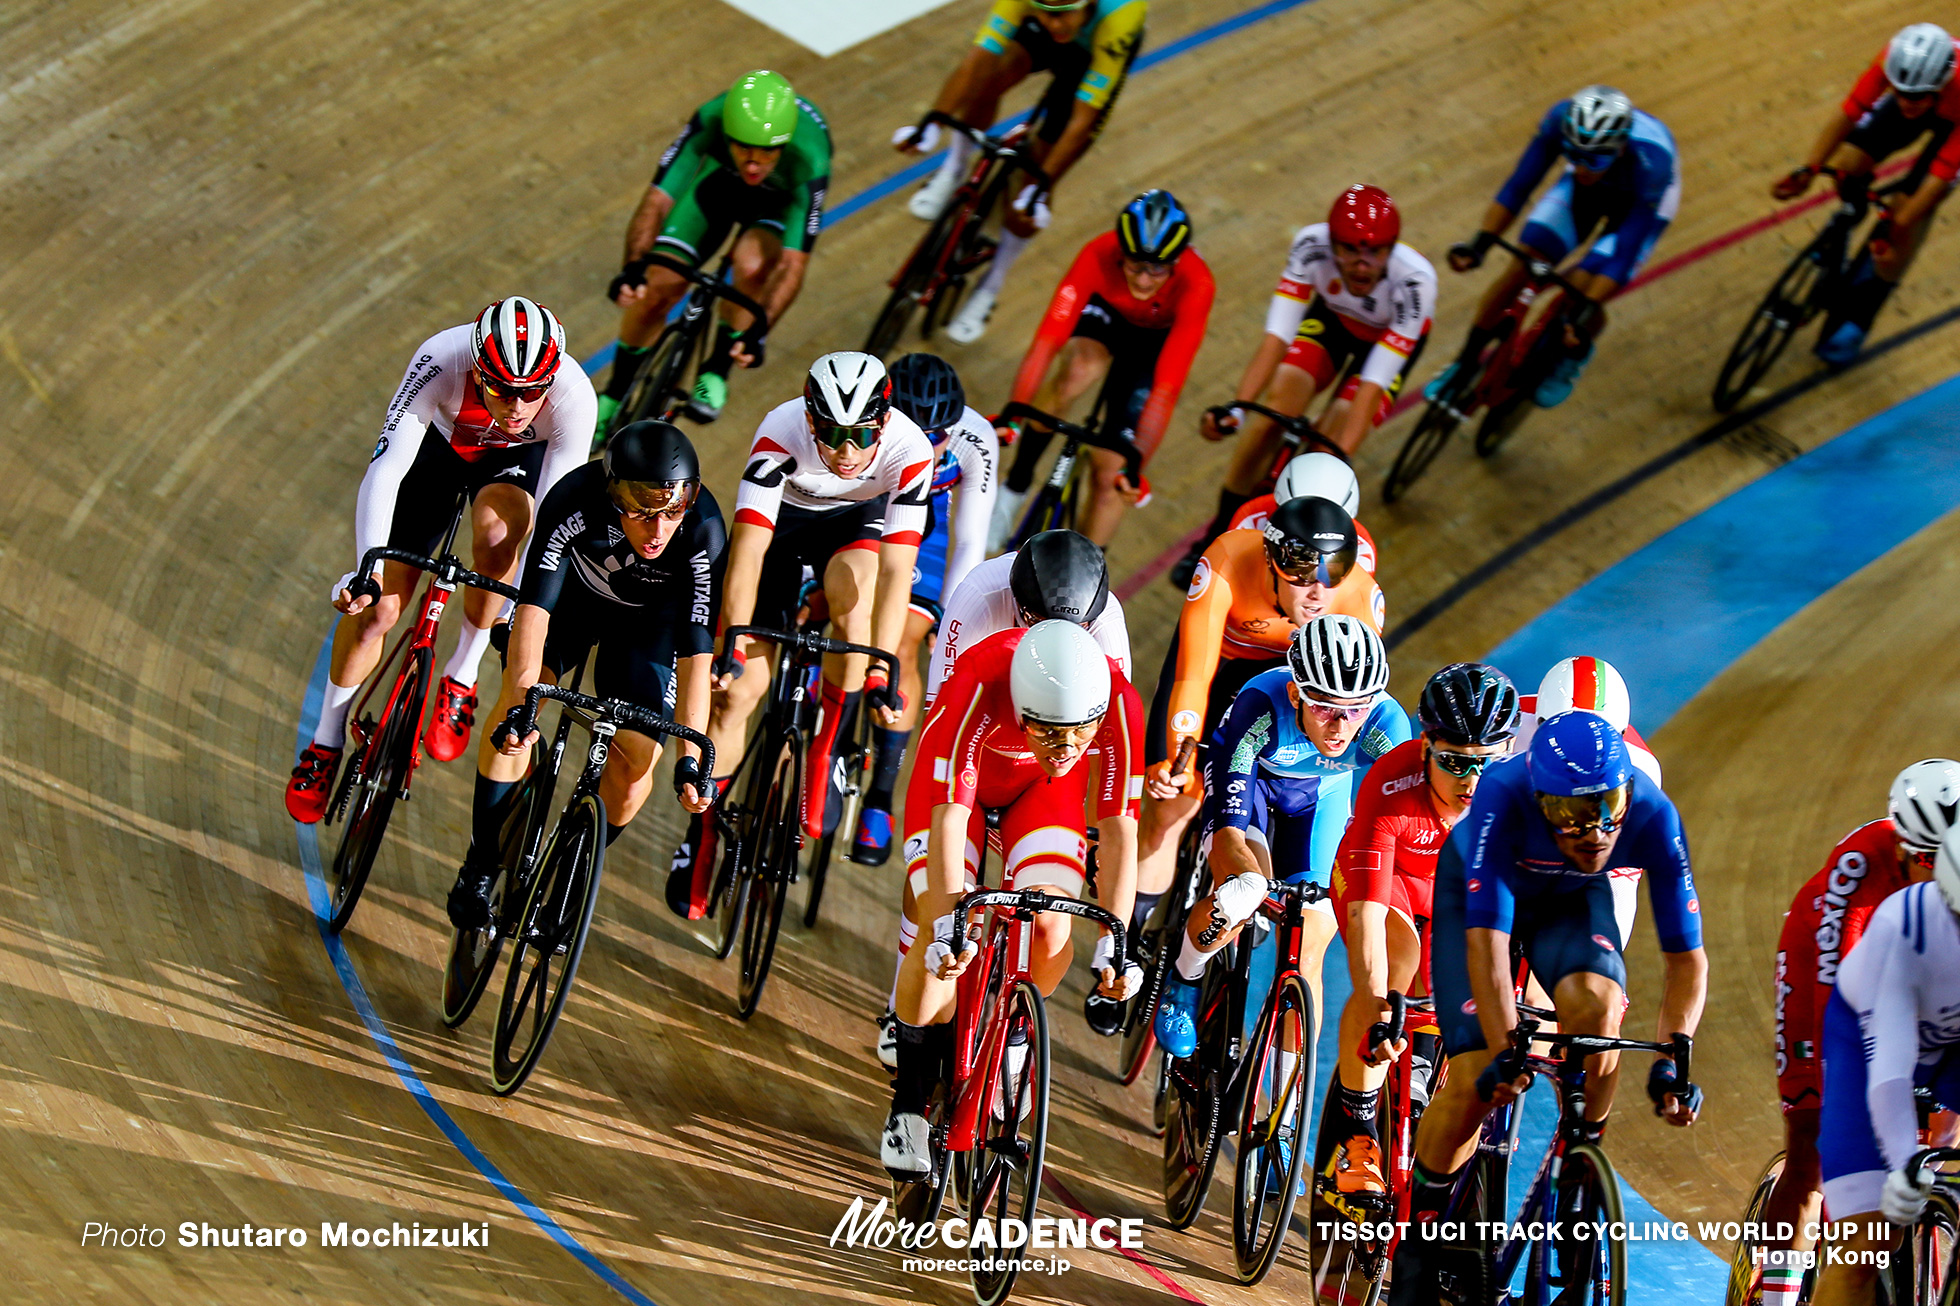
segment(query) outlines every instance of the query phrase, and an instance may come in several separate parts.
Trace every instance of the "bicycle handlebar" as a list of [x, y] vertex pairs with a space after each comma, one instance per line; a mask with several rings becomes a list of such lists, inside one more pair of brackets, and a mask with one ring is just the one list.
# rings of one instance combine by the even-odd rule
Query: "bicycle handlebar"
[[[499, 748], [513, 735], [521, 739], [537, 728], [537, 712], [544, 699], [555, 699], [573, 710], [653, 735], [675, 737], [694, 744], [701, 749], [701, 773], [704, 777], [714, 775], [714, 746], [707, 736], [688, 727], [666, 720], [635, 704], [616, 698], [600, 699], [555, 685], [540, 683], [530, 687], [522, 704], [512, 707], [493, 733], [492, 743]], [[711, 798], [714, 786], [708, 785]]]
[[806, 632], [786, 632], [754, 625], [743, 625], [730, 628], [725, 632], [723, 650], [713, 665], [716, 676], [729, 675], [734, 669], [732, 654], [737, 638], [746, 637], [775, 643], [786, 648], [802, 650], [820, 655], [862, 654], [886, 664], [892, 684], [896, 684], [900, 674], [896, 656], [884, 650]]
[[1683, 1084], [1691, 1081], [1692, 1037], [1678, 1032], [1665, 1043], [1604, 1036], [1539, 1031], [1540, 1017], [1532, 1016], [1521, 1020], [1511, 1034], [1510, 1047], [1499, 1056], [1504, 1065], [1506, 1079], [1514, 1079], [1528, 1068], [1530, 1043], [1545, 1043], [1562, 1050], [1561, 1063], [1569, 1062], [1575, 1052], [1580, 1057], [1615, 1051], [1648, 1051], [1669, 1056], [1674, 1062], [1677, 1080]]
[[1040, 890], [1009, 890], [995, 888], [974, 890], [961, 897], [954, 908], [955, 919], [963, 918], [976, 909], [991, 907], [1007, 908], [1018, 914], [1037, 915], [1048, 911], [1079, 917], [1102, 925], [1112, 938], [1112, 955], [1120, 960], [1127, 957], [1125, 924], [1111, 913], [1096, 905], [1073, 898], [1048, 894]]
[[767, 313], [762, 306], [717, 274], [709, 274], [682, 260], [659, 252], [650, 252], [636, 261], [647, 267], [660, 267], [752, 314], [755, 320], [745, 333], [754, 336], [766, 335], [770, 325]]
[[1120, 434], [1110, 434], [1072, 423], [1024, 403], [1010, 401], [994, 420], [997, 426], [1018, 419], [1025, 419], [1043, 426], [1071, 443], [1084, 444], [1119, 455], [1125, 459], [1125, 476], [1133, 487], [1142, 485], [1142, 455], [1133, 442]]
[[947, 114], [935, 110], [928, 113], [918, 124], [918, 130], [922, 132], [928, 125], [939, 125], [964, 136], [982, 153], [991, 159], [1012, 157], [1019, 171], [1028, 174], [1042, 190], [1052, 189], [1053, 181], [1045, 171], [1036, 164], [1021, 141], [1008, 142], [1005, 135], [997, 137]]
[[1302, 415], [1287, 415], [1257, 402], [1235, 400], [1229, 403], [1211, 406], [1207, 411], [1216, 422], [1231, 414], [1234, 409], [1258, 413], [1271, 419], [1293, 438], [1293, 443], [1319, 447], [1321, 451], [1330, 453], [1351, 465], [1351, 457], [1345, 450], [1315, 429], [1311, 420]]
[[[445, 571], [444, 563], [454, 564], [456, 560], [451, 555], [439, 560], [408, 551], [385, 547], [377, 547], [366, 552], [348, 589], [354, 598], [365, 597], [378, 601], [381, 594], [380, 586], [373, 576], [374, 569], [381, 561], [398, 561], [421, 571], [440, 574]], [[519, 590], [501, 581], [459, 567], [452, 577], [456, 582], [483, 591], [496, 594], [515, 602], [519, 597]]]
[[1366, 1052], [1371, 1056], [1379, 1047], [1401, 1042], [1405, 1036], [1406, 1016], [1410, 1001], [1402, 991], [1389, 992], [1390, 1018], [1385, 1022], [1376, 1022], [1370, 1028]]
[[1903, 1169], [1917, 1181], [1917, 1186], [1924, 1188], [1931, 1184], [1936, 1176], [1930, 1171], [1933, 1166], [1947, 1163], [1960, 1162], [1960, 1148], [1933, 1147], [1921, 1150], [1910, 1157]]

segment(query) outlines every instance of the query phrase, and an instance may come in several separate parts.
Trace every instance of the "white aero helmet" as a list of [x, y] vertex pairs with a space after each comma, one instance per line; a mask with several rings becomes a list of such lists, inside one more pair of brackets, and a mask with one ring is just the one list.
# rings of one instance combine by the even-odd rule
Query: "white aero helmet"
[[1900, 772], [1891, 786], [1888, 813], [1897, 836], [1911, 848], [1923, 852], [1940, 848], [1960, 811], [1960, 764], [1944, 758], [1930, 758], [1913, 763]]
[[807, 411], [817, 427], [867, 427], [880, 425], [891, 406], [892, 387], [883, 364], [868, 352], [842, 351], [822, 355], [811, 365], [803, 394]]
[[1561, 126], [1563, 139], [1568, 152], [1587, 154], [1620, 149], [1629, 138], [1633, 122], [1633, 107], [1629, 98], [1617, 88], [1597, 84], [1583, 88], [1571, 97]]
[[1276, 503], [1283, 504], [1299, 497], [1320, 497], [1336, 503], [1351, 516], [1358, 514], [1360, 503], [1360, 488], [1357, 476], [1347, 463], [1331, 454], [1317, 451], [1297, 455], [1284, 466], [1276, 480], [1274, 494]]
[[1537, 691], [1535, 715], [1541, 722], [1559, 713], [1575, 709], [1590, 711], [1604, 717], [1615, 730], [1624, 732], [1630, 724], [1630, 695], [1624, 678], [1610, 663], [1595, 657], [1581, 656], [1561, 660], [1542, 679]]
[[1938, 891], [1950, 910], [1960, 915], [1960, 826], [1949, 830], [1939, 845], [1934, 864], [1934, 878]]
[[1885, 76], [1895, 91], [1910, 95], [1929, 94], [1943, 89], [1951, 79], [1955, 66], [1955, 48], [1953, 39], [1943, 28], [1931, 23], [1916, 23], [1903, 28], [1890, 40], [1884, 60]]
[[1329, 614], [1312, 619], [1298, 629], [1288, 647], [1288, 662], [1293, 680], [1304, 691], [1311, 691], [1327, 698], [1370, 698], [1384, 691], [1390, 678], [1387, 650], [1373, 629], [1357, 618], [1340, 614]]
[[1018, 717], [1046, 725], [1078, 725], [1101, 719], [1108, 709], [1112, 686], [1108, 659], [1094, 638], [1081, 625], [1061, 620], [1045, 620], [1028, 627], [1015, 649], [1010, 666], [1010, 693]]

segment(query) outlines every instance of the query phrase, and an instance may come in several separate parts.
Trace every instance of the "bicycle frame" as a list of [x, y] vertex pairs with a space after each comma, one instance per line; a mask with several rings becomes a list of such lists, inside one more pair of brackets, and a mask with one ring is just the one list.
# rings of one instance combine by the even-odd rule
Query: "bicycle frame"
[[1111, 434], [1100, 428], [1106, 399], [1106, 383], [1086, 424], [1072, 423], [1023, 403], [1011, 402], [1004, 407], [996, 422], [1024, 420], [1046, 429], [1022, 434], [1022, 440], [1037, 441], [1031, 456], [1038, 458], [1053, 435], [1063, 436], [1063, 446], [1008, 548], [1018, 548], [1028, 537], [1040, 531], [1072, 525], [1074, 504], [1068, 495], [1082, 445], [1117, 454], [1125, 460], [1124, 475], [1132, 486], [1142, 484], [1142, 455], [1133, 442], [1118, 434]]

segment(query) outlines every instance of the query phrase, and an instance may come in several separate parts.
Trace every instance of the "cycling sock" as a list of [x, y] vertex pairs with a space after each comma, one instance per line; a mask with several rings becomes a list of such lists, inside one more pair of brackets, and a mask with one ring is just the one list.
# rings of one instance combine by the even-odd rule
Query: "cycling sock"
[[961, 132], [948, 132], [949, 142], [945, 157], [941, 164], [932, 184], [956, 184], [963, 179], [977, 146]]
[[[917, 1026], [896, 1019], [896, 1065], [894, 1079], [892, 1109], [895, 1114], [923, 1114], [934, 1083], [938, 1077], [943, 1049], [950, 1045], [953, 1028], [950, 1024]], [[944, 1031], [943, 1037], [935, 1031]]]
[[732, 351], [739, 332], [728, 323], [718, 322], [713, 344], [699, 371], [703, 373], [712, 373], [725, 379], [733, 366]]
[[1030, 429], [1023, 431], [1016, 444], [1016, 455], [1004, 483], [1004, 488], [1013, 494], [1024, 495], [1031, 489], [1036, 470], [1052, 437], [1052, 433]]
[[1792, 1266], [1776, 1266], [1764, 1269], [1760, 1287], [1761, 1291], [1760, 1298], [1761, 1306], [1795, 1306], [1800, 1299], [1804, 1269]]
[[1853, 284], [1844, 294], [1843, 320], [1856, 324], [1867, 332], [1897, 284], [1878, 276], [1874, 269], [1866, 278]]
[[608, 821], [605, 836], [605, 848], [610, 849], [617, 840], [624, 832], [627, 827], [623, 825], [615, 825]]
[[1357, 1132], [1364, 1131], [1372, 1135], [1376, 1119], [1379, 1090], [1371, 1089], [1353, 1089], [1344, 1084], [1339, 1084], [1337, 1095], [1338, 1107], [1347, 1120], [1357, 1127]]
[[1233, 518], [1239, 510], [1255, 496], [1239, 494], [1228, 488], [1220, 487], [1218, 513], [1207, 527], [1196, 551], [1200, 552], [1229, 528]]
[[1003, 287], [1012, 267], [1028, 244], [1030, 239], [1018, 236], [1004, 229], [1000, 235], [998, 245], [986, 276], [980, 286], [980, 290], [997, 296]]
[[346, 738], [346, 725], [349, 708], [360, 688], [359, 684], [344, 688], [329, 680], [325, 686], [320, 713], [311, 743], [320, 747], [337, 750], [344, 746]]
[[443, 672], [445, 676], [467, 687], [473, 687], [477, 684], [479, 663], [490, 642], [490, 628], [474, 626], [465, 612], [461, 617], [458, 642]]
[[495, 858], [498, 854], [503, 826], [520, 781], [497, 781], [478, 773], [472, 806], [472, 834], [469, 854], [471, 858]]
[[1184, 936], [1182, 945], [1176, 963], [1176, 970], [1180, 977], [1188, 982], [1196, 983], [1202, 976], [1211, 957], [1219, 948], [1201, 948], [1187, 932]]
[[892, 808], [897, 780], [911, 732], [907, 730], [889, 730], [874, 725], [873, 732], [876, 743], [876, 758], [872, 781], [865, 801], [866, 805], [888, 811]]
[[644, 358], [651, 350], [651, 346], [630, 346], [618, 341], [613, 363], [604, 393], [606, 397], [619, 401], [625, 398]]
[[899, 973], [903, 967], [905, 958], [916, 939], [919, 926], [901, 912], [898, 933], [897, 964], [894, 974], [891, 990], [888, 996], [887, 1009], [894, 1009], [899, 978]]
[[1426, 1108], [1430, 1098], [1435, 1067], [1440, 1053], [1440, 1035], [1435, 1033], [1411, 1033], [1410, 1037], [1410, 1099], [1415, 1106]]
[[1448, 1203], [1451, 1191], [1462, 1169], [1439, 1175], [1432, 1174], [1418, 1158], [1413, 1165], [1410, 1204], [1410, 1216], [1412, 1220], [1433, 1219], [1439, 1217]]
[[1136, 891], [1131, 917], [1130, 927], [1132, 940], [1139, 935], [1164, 893], [1150, 893]]

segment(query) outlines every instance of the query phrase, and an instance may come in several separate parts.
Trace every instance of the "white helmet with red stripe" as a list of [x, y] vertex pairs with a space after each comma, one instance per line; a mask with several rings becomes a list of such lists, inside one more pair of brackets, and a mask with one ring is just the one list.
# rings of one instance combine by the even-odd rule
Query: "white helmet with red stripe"
[[1563, 659], [1547, 673], [1538, 687], [1535, 709], [1536, 719], [1543, 721], [1562, 712], [1576, 709], [1590, 711], [1602, 716], [1618, 731], [1624, 732], [1630, 724], [1630, 698], [1627, 686], [1621, 674], [1603, 659], [1587, 656]]
[[474, 324], [472, 336], [473, 360], [478, 371], [493, 384], [515, 387], [528, 387], [547, 383], [554, 375], [565, 345], [564, 329], [552, 313], [526, 297], [512, 296], [493, 303], [483, 310]]

